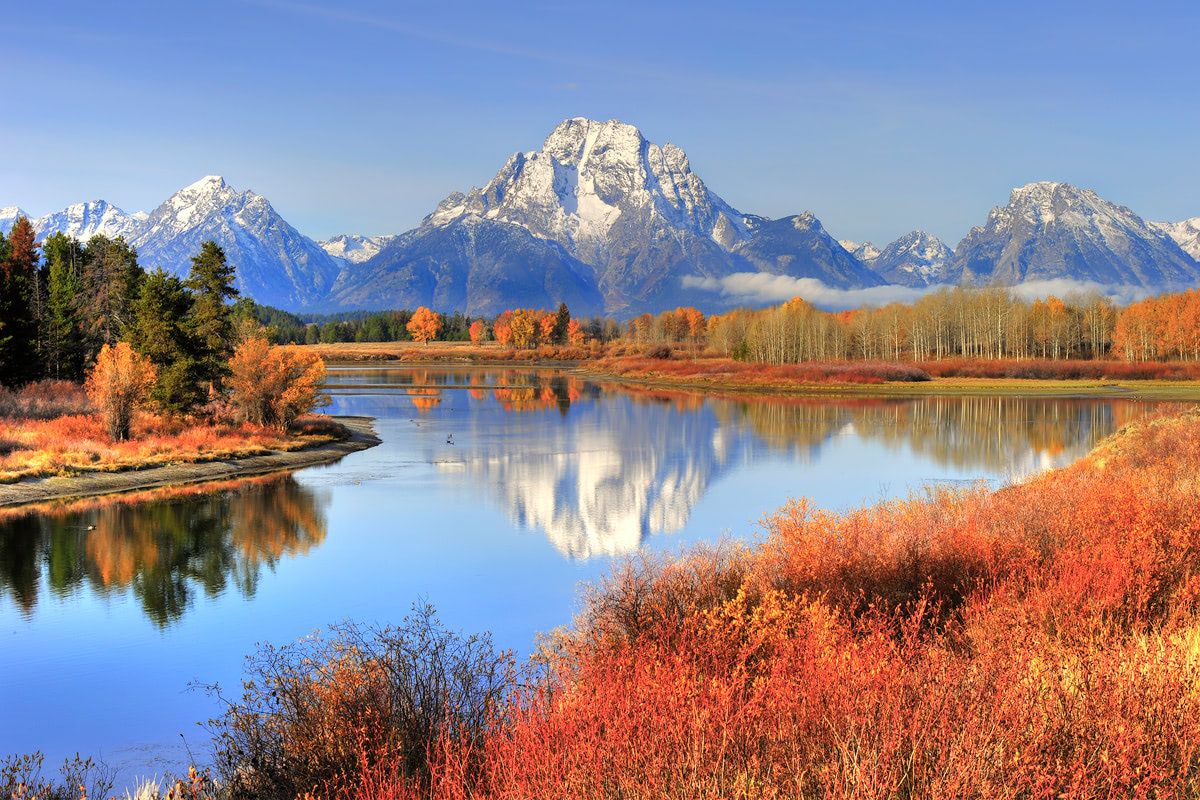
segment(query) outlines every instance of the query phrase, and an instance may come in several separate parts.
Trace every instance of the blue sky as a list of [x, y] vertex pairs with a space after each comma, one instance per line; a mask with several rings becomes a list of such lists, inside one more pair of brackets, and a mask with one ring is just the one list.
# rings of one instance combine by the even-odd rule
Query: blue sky
[[36, 217], [82, 200], [103, 198], [129, 211], [147, 210], [204, 174], [222, 174], [232, 186], [264, 194], [295, 227], [316, 239], [339, 233], [396, 233], [414, 226], [448, 193], [484, 184], [514, 151], [535, 149], [560, 120], [576, 116], [628, 121], [657, 143], [671, 141], [688, 151], [693, 168], [712, 189], [741, 211], [776, 217], [811, 209], [835, 237], [885, 243], [919, 227], [955, 244], [1016, 186], [1039, 179], [1079, 184], [1152, 220], [1200, 217], [1200, 3], [906, 3], [518, 3], [298, 2], [267, 0], [151, 3], [108, 1], [0, 5], [0, 73], [6, 75], [0, 124], [0, 205], [19, 205]]

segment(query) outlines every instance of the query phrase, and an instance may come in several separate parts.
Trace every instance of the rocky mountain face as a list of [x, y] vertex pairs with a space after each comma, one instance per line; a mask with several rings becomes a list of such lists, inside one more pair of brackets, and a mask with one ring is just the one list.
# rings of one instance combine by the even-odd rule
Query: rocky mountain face
[[339, 277], [333, 289], [333, 298], [339, 307], [375, 309], [430, 307], [437, 309], [460, 310], [473, 315], [494, 315], [508, 309], [522, 307], [551, 308], [564, 301], [577, 316], [601, 313], [605, 303], [591, 276], [590, 267], [574, 258], [557, 243], [538, 238], [519, 226], [470, 215], [457, 218], [446, 225], [425, 225], [404, 234], [367, 261], [349, 265]]
[[869, 262], [870, 266], [887, 283], [917, 288], [925, 286], [957, 282], [946, 273], [946, 266], [953, 256], [953, 252], [938, 238], [923, 231], [916, 230], [889, 244]]
[[1200, 217], [1173, 223], [1167, 222], [1150, 222], [1150, 226], [1167, 234], [1187, 253], [1194, 259], [1200, 262]]
[[812, 212], [807, 211], [801, 214], [774, 220], [758, 217], [746, 217], [752, 237], [734, 246], [733, 252], [749, 261], [755, 271], [799, 278], [815, 278], [834, 288], [858, 288], [881, 285], [885, 282], [876, 272], [854, 256], [828, 234]]
[[324, 306], [331, 286], [345, 263], [332, 257], [312, 240], [299, 233], [277, 213], [266, 199], [250, 191], [236, 192], [219, 176], [208, 176], [177, 192], [147, 216], [142, 229], [133, 240], [139, 254], [139, 262], [148, 268], [160, 266], [168, 271], [185, 276], [190, 269], [190, 261], [205, 240], [213, 240], [224, 249], [228, 261], [235, 266], [237, 287], [241, 293], [263, 303], [283, 308], [296, 309]]
[[1200, 266], [1165, 231], [1151, 226], [1129, 209], [1103, 200], [1093, 192], [1062, 183], [1040, 182], [1013, 189], [1008, 206], [992, 209], [985, 226], [973, 228], [958, 246], [944, 273], [950, 281], [984, 285], [996, 282], [1007, 285], [1036, 280], [1061, 279], [1161, 289], [1196, 284], [1200, 279]]

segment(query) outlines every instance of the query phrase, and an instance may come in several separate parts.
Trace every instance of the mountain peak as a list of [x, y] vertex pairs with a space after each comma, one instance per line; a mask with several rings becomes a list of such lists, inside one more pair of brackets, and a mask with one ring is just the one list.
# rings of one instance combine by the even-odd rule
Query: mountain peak
[[995, 282], [1012, 284], [1024, 281], [1066, 278], [1108, 285], [1128, 285], [1159, 290], [1194, 283], [1199, 276], [1197, 263], [1163, 230], [1151, 226], [1129, 208], [1106, 201], [1093, 191], [1065, 183], [1044, 181], [1013, 189], [1008, 206], [993, 208], [985, 226], [974, 228], [959, 245], [949, 268], [952, 274], [961, 274], [966, 281], [980, 285]]
[[182, 189], [176, 194], [185, 193], [208, 194], [218, 192], [229, 187], [222, 176], [216, 175], [208, 175]]

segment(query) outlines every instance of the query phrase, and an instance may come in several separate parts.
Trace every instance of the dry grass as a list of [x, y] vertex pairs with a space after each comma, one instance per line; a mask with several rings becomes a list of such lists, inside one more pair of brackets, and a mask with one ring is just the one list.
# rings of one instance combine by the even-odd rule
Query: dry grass
[[317, 418], [301, 418], [288, 434], [263, 426], [204, 419], [170, 419], [143, 412], [135, 416], [130, 440], [120, 442], [110, 441], [100, 420], [94, 414], [75, 414], [47, 420], [0, 416], [0, 482], [9, 483], [25, 479], [96, 472], [113, 472], [172, 464], [195, 463], [259, 455], [274, 451], [291, 451], [322, 442], [343, 438], [345, 431]]

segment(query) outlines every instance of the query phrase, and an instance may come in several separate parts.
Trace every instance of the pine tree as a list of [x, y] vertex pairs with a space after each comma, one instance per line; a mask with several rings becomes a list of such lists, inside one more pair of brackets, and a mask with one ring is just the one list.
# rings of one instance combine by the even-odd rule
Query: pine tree
[[84, 357], [81, 314], [79, 307], [82, 291], [80, 277], [83, 261], [83, 249], [77, 240], [57, 231], [43, 241], [43, 252], [46, 262], [46, 303], [42, 321], [43, 354], [48, 374], [55, 378], [75, 380], [82, 378]]
[[192, 266], [186, 286], [193, 291], [194, 299], [191, 316], [192, 332], [198, 343], [197, 356], [201, 377], [218, 386], [228, 373], [228, 362], [234, 348], [231, 300], [237, 298], [238, 292], [233, 286], [235, 268], [227, 263], [223, 249], [211, 240], [202, 244], [200, 253], [192, 258]]
[[569, 326], [571, 319], [569, 310], [565, 302], [560, 302], [555, 319], [555, 322], [552, 334], [554, 343], [559, 344], [564, 344], [568, 341]]
[[11, 228], [4, 256], [0, 261], [0, 334], [5, 340], [0, 351], [0, 383], [10, 386], [24, 384], [41, 376], [41, 363], [37, 356], [37, 327], [33, 306], [34, 277], [40, 261], [35, 233], [28, 219], [21, 216]]
[[92, 360], [103, 344], [113, 345], [121, 339], [122, 330], [131, 320], [133, 304], [138, 296], [145, 271], [138, 263], [136, 249], [126, 243], [123, 237], [112, 239], [97, 234], [89, 240], [84, 250], [84, 265], [80, 308], [85, 324], [85, 361]]
[[198, 345], [189, 317], [194, 304], [192, 295], [178, 277], [165, 272], [160, 268], [146, 277], [133, 307], [131, 323], [125, 329], [124, 337], [136, 351], [154, 365], [157, 375], [149, 397], [159, 408], [172, 413], [181, 413], [202, 402], [205, 396], [201, 364], [198, 358]]

